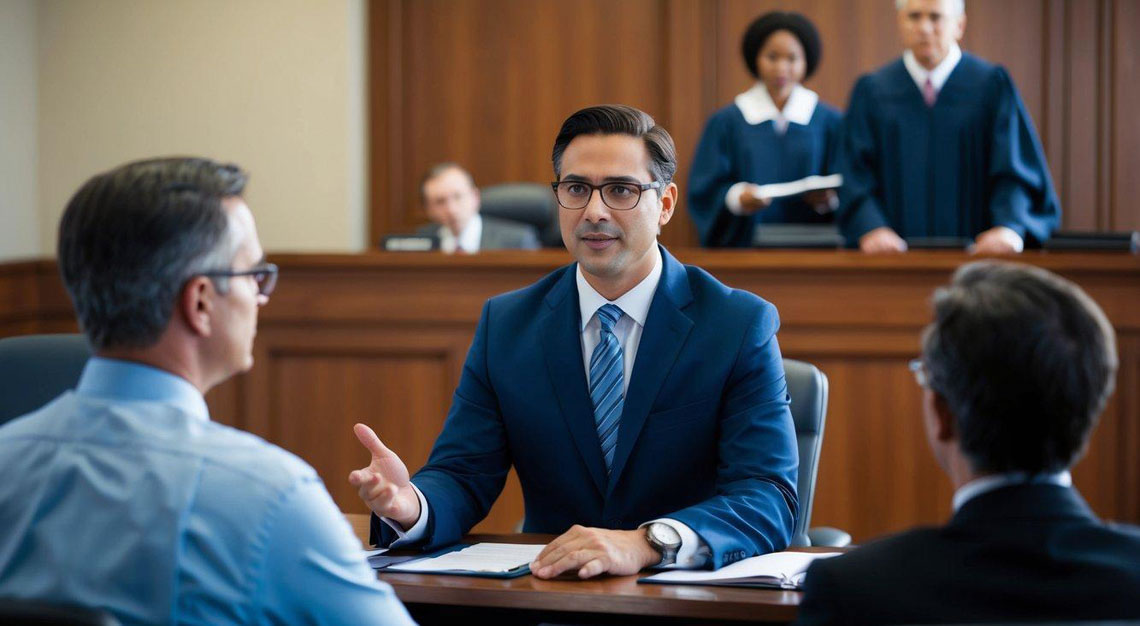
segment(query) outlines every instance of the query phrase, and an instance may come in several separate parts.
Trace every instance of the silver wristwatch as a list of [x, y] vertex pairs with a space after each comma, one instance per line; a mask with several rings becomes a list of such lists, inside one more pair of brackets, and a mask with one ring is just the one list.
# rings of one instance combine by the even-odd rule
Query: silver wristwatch
[[678, 552], [682, 542], [680, 534], [670, 525], [659, 522], [654, 522], [646, 526], [646, 539], [650, 546], [661, 554], [662, 558], [658, 566], [673, 565], [676, 561]]

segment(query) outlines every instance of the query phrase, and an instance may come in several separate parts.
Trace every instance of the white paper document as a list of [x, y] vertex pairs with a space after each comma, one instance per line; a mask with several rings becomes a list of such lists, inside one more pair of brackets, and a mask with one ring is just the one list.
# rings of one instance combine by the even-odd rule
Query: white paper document
[[387, 571], [424, 573], [439, 572], [462, 572], [507, 573], [529, 564], [539, 555], [545, 545], [497, 543], [480, 543], [435, 557], [422, 559], [390, 566]]
[[789, 589], [798, 589], [802, 587], [804, 576], [809, 565], [816, 559], [835, 557], [842, 552], [794, 552], [788, 551], [768, 554], [744, 559], [714, 571], [700, 570], [672, 570], [642, 579], [638, 582], [659, 583], [770, 587]]
[[835, 189], [841, 187], [843, 182], [841, 173], [824, 176], [814, 175], [794, 181], [761, 185], [753, 185], [752, 190], [753, 195], [771, 199], [796, 195], [811, 191], [826, 189]]

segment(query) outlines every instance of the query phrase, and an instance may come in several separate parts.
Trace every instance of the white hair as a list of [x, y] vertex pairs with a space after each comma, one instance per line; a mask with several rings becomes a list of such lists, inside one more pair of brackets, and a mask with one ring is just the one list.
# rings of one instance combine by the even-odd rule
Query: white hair
[[[950, 4], [952, 13], [955, 15], [961, 15], [965, 13], [965, 0], [951, 0]], [[895, 0], [896, 9], [900, 11], [905, 8], [909, 0]]]

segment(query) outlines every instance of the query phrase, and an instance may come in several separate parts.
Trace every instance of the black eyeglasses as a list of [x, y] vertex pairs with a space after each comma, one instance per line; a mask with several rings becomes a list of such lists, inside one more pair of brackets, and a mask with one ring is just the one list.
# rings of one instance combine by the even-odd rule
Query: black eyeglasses
[[632, 209], [637, 206], [644, 190], [651, 189], [659, 189], [666, 184], [659, 181], [648, 183], [610, 182], [599, 185], [594, 185], [588, 182], [571, 180], [551, 183], [559, 205], [569, 210], [580, 210], [585, 208], [589, 203], [594, 191], [598, 190], [604, 204], [611, 209], [622, 211]]
[[204, 272], [199, 273], [198, 275], [209, 277], [225, 277], [229, 278], [247, 276], [252, 277], [256, 283], [260, 295], [268, 297], [274, 291], [278, 275], [278, 266], [271, 263], [267, 263], [247, 270], [240, 271], [232, 270], [220, 270]]

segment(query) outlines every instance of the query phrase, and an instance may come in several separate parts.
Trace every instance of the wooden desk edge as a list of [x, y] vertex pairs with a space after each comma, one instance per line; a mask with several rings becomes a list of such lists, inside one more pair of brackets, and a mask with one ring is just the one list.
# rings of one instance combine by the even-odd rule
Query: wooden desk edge
[[[507, 580], [456, 576], [438, 576], [380, 572], [377, 577], [391, 585], [404, 603], [536, 610], [540, 611], [590, 613], [617, 615], [659, 615], [673, 617], [757, 621], [789, 621], [795, 619], [802, 593], [790, 591], [683, 585], [640, 585], [635, 581], [649, 572], [634, 576], [610, 577], [586, 581], [563, 579], [546, 581], [527, 576]], [[547, 535], [514, 534], [510, 535], [473, 535], [466, 539], [473, 542], [482, 541], [544, 543], [552, 538]], [[356, 535], [367, 546], [370, 517], [365, 514], [345, 514]], [[805, 551], [826, 551], [819, 548], [806, 548]]]

